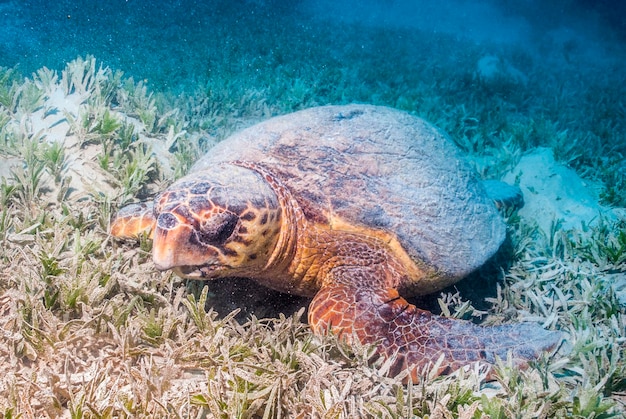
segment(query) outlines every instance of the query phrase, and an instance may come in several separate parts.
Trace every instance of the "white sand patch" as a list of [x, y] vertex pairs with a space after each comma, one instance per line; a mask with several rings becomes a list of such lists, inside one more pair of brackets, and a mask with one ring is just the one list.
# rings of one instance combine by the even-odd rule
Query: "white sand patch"
[[14, 157], [10, 156], [0, 156], [0, 179], [4, 178], [9, 179], [12, 175], [13, 169], [24, 163], [21, 158]]
[[86, 100], [85, 96], [74, 93], [67, 96], [59, 85], [52, 92], [47, 98], [43, 106], [31, 114], [29, 118], [30, 119], [31, 129], [33, 133], [43, 132], [46, 140], [50, 143], [55, 142], [63, 142], [68, 134], [70, 126], [66, 116], [70, 116], [75, 119], [78, 118], [80, 106]]
[[603, 206], [599, 202], [599, 195], [600, 185], [581, 179], [575, 171], [555, 161], [553, 151], [548, 148], [537, 148], [521, 158], [517, 166], [502, 179], [510, 184], [518, 184], [524, 195], [525, 205], [519, 212], [520, 216], [538, 225], [549, 236], [555, 222], [559, 222], [561, 229], [567, 230], [578, 229], [595, 224], [602, 219], [614, 220], [618, 216], [613, 209]]
[[515, 67], [508, 61], [493, 55], [485, 55], [477, 63], [475, 72], [474, 74], [477, 79], [487, 84], [495, 84], [505, 82], [516, 84], [521, 84], [525, 85], [528, 81], [528, 77], [521, 71]]

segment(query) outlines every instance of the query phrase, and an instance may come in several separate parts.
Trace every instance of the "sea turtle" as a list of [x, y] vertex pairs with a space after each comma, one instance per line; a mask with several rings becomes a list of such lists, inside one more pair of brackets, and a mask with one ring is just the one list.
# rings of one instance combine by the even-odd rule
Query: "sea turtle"
[[458, 150], [444, 133], [418, 117], [385, 107], [362, 105], [316, 107], [267, 120], [235, 134], [214, 147], [192, 167], [190, 173], [156, 196], [153, 203], [135, 204], [120, 210], [112, 223], [111, 234], [121, 237], [136, 236], [141, 230], [152, 229], [154, 265], [160, 270], [170, 270], [185, 278], [249, 277], [265, 286], [288, 293], [313, 297], [308, 314], [309, 324], [316, 333], [331, 331], [349, 341], [356, 338], [365, 344], [375, 344], [380, 355], [393, 358], [391, 375], [408, 369], [414, 381], [424, 366], [437, 365], [437, 373], [447, 373], [478, 360], [490, 365], [509, 353], [520, 367], [544, 351], [553, 350], [561, 339], [559, 332], [549, 332], [533, 324], [482, 327], [466, 321], [441, 317], [415, 307], [401, 296], [432, 293], [462, 279], [494, 255], [505, 238], [506, 226], [484, 185], [460, 157]]

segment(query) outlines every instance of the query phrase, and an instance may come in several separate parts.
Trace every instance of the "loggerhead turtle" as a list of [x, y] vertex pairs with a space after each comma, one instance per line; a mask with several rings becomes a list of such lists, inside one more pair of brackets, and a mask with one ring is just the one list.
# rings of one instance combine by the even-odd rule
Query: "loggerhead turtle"
[[376, 344], [379, 355], [394, 358], [391, 375], [408, 369], [414, 381], [424, 365], [438, 365], [438, 373], [447, 373], [478, 360], [490, 364], [510, 353], [517, 365], [524, 366], [542, 352], [554, 349], [562, 337], [531, 324], [482, 327], [469, 322], [440, 317], [415, 307], [400, 296], [431, 293], [456, 282], [475, 270], [496, 252], [505, 238], [506, 228], [491, 197], [445, 134], [421, 119], [391, 108], [363, 105], [317, 107], [273, 118], [241, 131], [218, 144], [192, 167], [190, 173], [156, 196], [153, 203], [135, 204], [121, 209], [112, 223], [111, 234], [120, 237], [136, 236], [140, 231], [152, 229], [154, 263], [159, 270], [171, 270], [185, 278], [247, 277], [278, 291], [313, 297], [307, 318], [315, 333], [330, 331], [349, 341], [355, 337], [365, 344]]

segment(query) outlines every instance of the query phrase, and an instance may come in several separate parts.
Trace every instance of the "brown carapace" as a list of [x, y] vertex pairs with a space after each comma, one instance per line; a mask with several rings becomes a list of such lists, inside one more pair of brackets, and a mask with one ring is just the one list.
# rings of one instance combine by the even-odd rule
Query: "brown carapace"
[[419, 118], [386, 108], [360, 105], [315, 108], [276, 118], [247, 129], [220, 143], [195, 165], [187, 175], [155, 198], [153, 205], [143, 204], [120, 210], [111, 227], [112, 235], [129, 238], [147, 230], [152, 230], [154, 263], [159, 270], [173, 269], [181, 277], [201, 279], [224, 277], [247, 277], [279, 291], [313, 297], [309, 312], [309, 323], [316, 333], [334, 332], [347, 340], [376, 345], [378, 355], [394, 360], [390, 372], [395, 375], [407, 370], [414, 382], [425, 367], [438, 365], [437, 373], [447, 373], [477, 361], [492, 365], [499, 358], [511, 356], [516, 364], [522, 367], [545, 351], [553, 350], [563, 337], [531, 323], [484, 327], [469, 322], [440, 317], [411, 305], [401, 296], [434, 292], [466, 276], [495, 253], [504, 239], [505, 227], [487, 191], [457, 155], [457, 150], [445, 135]]

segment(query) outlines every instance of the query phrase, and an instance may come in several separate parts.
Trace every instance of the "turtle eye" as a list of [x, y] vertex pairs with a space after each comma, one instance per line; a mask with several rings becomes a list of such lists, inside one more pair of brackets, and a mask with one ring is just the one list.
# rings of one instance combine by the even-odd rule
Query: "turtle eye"
[[238, 217], [231, 213], [220, 213], [212, 216], [201, 224], [198, 233], [198, 239], [205, 244], [223, 244], [232, 234], [238, 222]]

